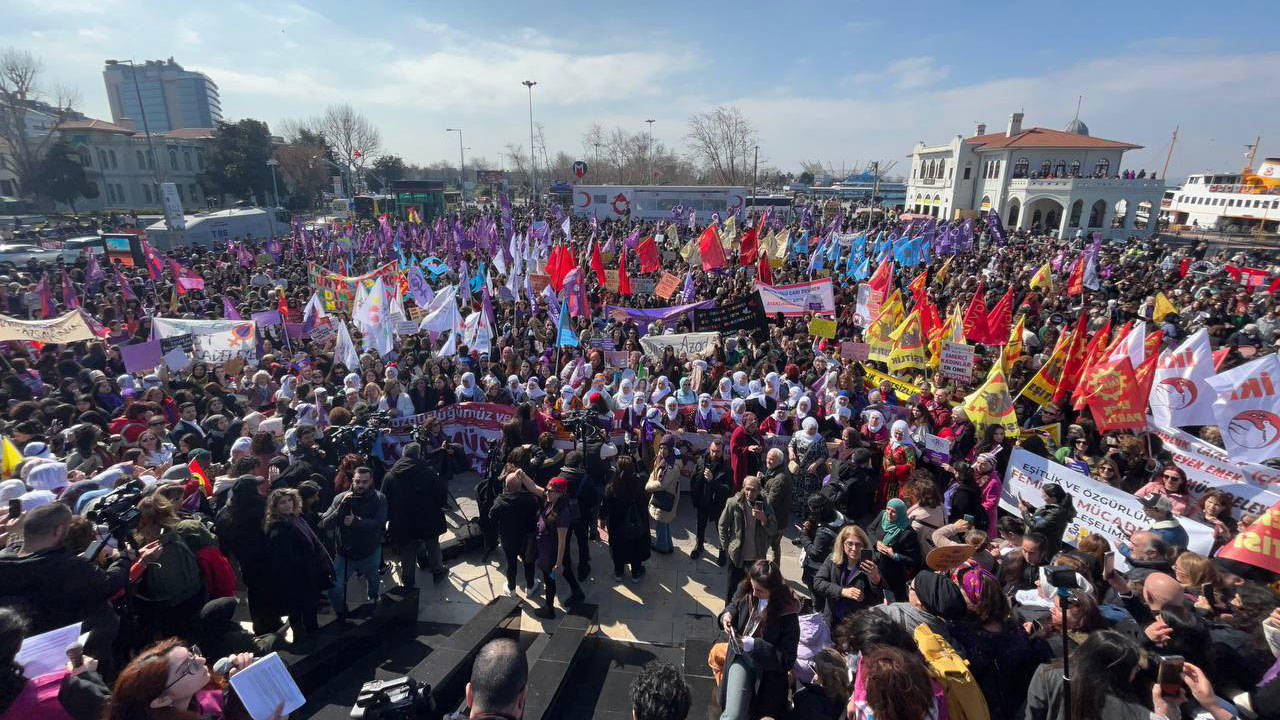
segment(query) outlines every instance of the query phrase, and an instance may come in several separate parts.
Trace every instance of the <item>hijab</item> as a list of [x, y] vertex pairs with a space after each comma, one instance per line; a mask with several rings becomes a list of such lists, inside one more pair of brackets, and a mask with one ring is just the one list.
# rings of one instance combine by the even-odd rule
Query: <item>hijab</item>
[[714, 418], [715, 412], [711, 405], [711, 395], [704, 393], [698, 397], [698, 403], [697, 412], [700, 418]]
[[651, 395], [650, 399], [653, 404], [657, 404], [663, 402], [666, 397], [671, 393], [671, 387], [669, 379], [665, 376], [659, 376], [656, 383], [656, 386]]
[[770, 372], [765, 377], [766, 390], [767, 396], [775, 400], [780, 400], [779, 396], [781, 384], [781, 380], [780, 375], [776, 372]]
[[[914, 441], [910, 434], [909, 428], [906, 421], [899, 419], [892, 424], [890, 431], [890, 449], [902, 446], [910, 447], [914, 449]], [[895, 436], [900, 432], [901, 436], [900, 440]]]
[[883, 415], [878, 411], [871, 410], [864, 413], [866, 420], [867, 429], [872, 433], [878, 433], [884, 429], [884, 422]]
[[526, 393], [530, 401], [536, 401], [542, 399], [546, 394], [539, 385], [538, 378], [535, 376], [531, 376], [525, 383]]
[[745, 397], [750, 393], [747, 384], [748, 377], [746, 372], [742, 371], [737, 371], [733, 373], [733, 392], [740, 397]]
[[[886, 545], [890, 545], [901, 535], [912, 528], [907, 512], [907, 505], [902, 499], [894, 498], [889, 500], [881, 518], [881, 529], [883, 533], [883, 541]], [[891, 519], [888, 510], [891, 508], [895, 510], [896, 518]]]
[[815, 417], [810, 416], [804, 418], [801, 424], [801, 431], [794, 436], [794, 440], [805, 450], [814, 443], [822, 440], [821, 436], [818, 432], [818, 422]]
[[806, 419], [810, 416], [810, 412], [812, 408], [812, 400], [806, 395], [802, 395], [797, 401], [795, 409], [797, 419], [802, 421]]
[[679, 404], [675, 397], [669, 397], [665, 399], [664, 408], [664, 414], [663, 412], [664, 421], [671, 422], [679, 422]]
[[717, 391], [718, 397], [723, 400], [730, 401], [734, 399], [732, 386], [733, 386], [732, 380], [728, 377], [722, 377], [719, 381]]
[[740, 398], [731, 400], [730, 413], [735, 424], [742, 425], [745, 419], [745, 401]]
[[696, 402], [698, 396], [690, 389], [690, 379], [686, 376], [679, 379], [679, 388], [676, 394], [677, 401], [681, 403], [689, 403]]
[[632, 405], [634, 400], [638, 397], [634, 389], [634, 380], [625, 377], [620, 381], [619, 390], [615, 397], [616, 404], [620, 407], [625, 408]]

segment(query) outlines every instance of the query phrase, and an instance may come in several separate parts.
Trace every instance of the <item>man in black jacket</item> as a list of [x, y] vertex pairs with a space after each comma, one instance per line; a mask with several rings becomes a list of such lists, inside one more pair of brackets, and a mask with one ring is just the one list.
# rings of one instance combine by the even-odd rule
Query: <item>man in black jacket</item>
[[373, 487], [373, 473], [371, 468], [360, 466], [355, 471], [350, 490], [337, 495], [329, 509], [321, 516], [321, 527], [327, 530], [338, 529], [335, 563], [335, 585], [329, 592], [332, 605], [339, 619], [344, 621], [347, 615], [346, 588], [348, 575], [353, 569], [365, 576], [369, 601], [376, 603], [379, 596], [381, 549], [387, 517], [387, 503], [385, 497]]
[[443, 480], [430, 464], [422, 458], [420, 445], [414, 442], [406, 445], [401, 456], [383, 478], [383, 493], [387, 501], [388, 528], [387, 533], [389, 542], [396, 547], [401, 566], [401, 583], [406, 588], [414, 588], [416, 573], [415, 560], [424, 563], [432, 573], [434, 582], [438, 584], [448, 576], [442, 561], [439, 536], [445, 529], [445, 509], [448, 495]]
[[[732, 469], [724, 453], [723, 441], [715, 438], [700, 459], [691, 480], [691, 497], [696, 510], [696, 544], [691, 554], [691, 559], [698, 559], [703, 551], [706, 526], [709, 520], [718, 520], [723, 510], [725, 502], [732, 493]], [[724, 565], [724, 556], [723, 539], [721, 539], [721, 549], [717, 560], [718, 564]]]
[[23, 545], [19, 551], [0, 554], [0, 606], [14, 606], [30, 621], [29, 634], [37, 634], [82, 621], [82, 632], [91, 632], [85, 652], [104, 661], [112, 657], [111, 647], [119, 626], [119, 619], [108, 601], [127, 587], [131, 559], [108, 548], [103, 548], [102, 557], [110, 558], [110, 565], [104, 570], [64, 547], [63, 540], [73, 519], [71, 510], [63, 503], [51, 503], [31, 510], [23, 520]]

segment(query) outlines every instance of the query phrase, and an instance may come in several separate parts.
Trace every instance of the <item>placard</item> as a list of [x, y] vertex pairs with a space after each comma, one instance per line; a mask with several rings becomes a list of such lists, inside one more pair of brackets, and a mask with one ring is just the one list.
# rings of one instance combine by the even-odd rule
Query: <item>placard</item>
[[[76, 309], [59, 317], [46, 320], [23, 320], [0, 314], [0, 341], [12, 341], [16, 340], [35, 341], [47, 344], [60, 344], [84, 340], [97, 339], [82, 310]], [[37, 308], [39, 300], [37, 295]]]
[[803, 315], [810, 312], [825, 313], [835, 313], [835, 306], [833, 284], [830, 278], [802, 283], [779, 285], [768, 285], [758, 282], [756, 286], [763, 302], [766, 314], [772, 316], [778, 313], [791, 317]]
[[959, 343], [945, 339], [941, 345], [939, 367], [940, 374], [944, 377], [967, 383], [972, 381], [972, 375], [974, 364], [974, 348], [964, 343]]
[[691, 358], [696, 357], [708, 357], [714, 353], [715, 345], [719, 338], [719, 333], [713, 332], [693, 332], [679, 334], [647, 335], [640, 338], [641, 347], [647, 356], [654, 360], [661, 360], [666, 347], [671, 347], [677, 358], [686, 355]]
[[864, 361], [868, 359], [870, 348], [870, 344], [863, 342], [845, 341], [840, 344], [840, 354], [841, 358], [857, 361]]
[[726, 334], [744, 330], [751, 332], [762, 330], [766, 327], [766, 319], [762, 303], [758, 294], [752, 294], [741, 300], [708, 308], [694, 310], [694, 326], [702, 331], [715, 331]]
[[669, 300], [680, 286], [681, 282], [681, 278], [668, 272], [664, 272], [655, 287], [654, 292], [657, 296], [665, 300]]
[[931, 462], [938, 465], [950, 462], [951, 441], [947, 438], [940, 437], [929, 433], [924, 433], [924, 456]]
[[153, 340], [124, 346], [119, 347], [125, 368], [129, 373], [148, 373], [158, 366], [163, 362], [163, 352], [159, 341]]
[[854, 316], [854, 321], [857, 326], [868, 327], [878, 313], [884, 298], [883, 290], [874, 289], [867, 283], [859, 284]]
[[1234, 463], [1224, 450], [1180, 430], [1157, 426], [1152, 423], [1149, 429], [1163, 441], [1165, 450], [1170, 453], [1173, 463], [1186, 473], [1188, 489], [1193, 501], [1198, 502], [1209, 490], [1220, 490], [1230, 495], [1232, 516], [1238, 520], [1246, 513], [1257, 518], [1270, 507], [1280, 502], [1280, 485], [1272, 484], [1280, 480], [1280, 471], [1265, 466], [1248, 463]]
[[835, 339], [837, 328], [836, 321], [831, 319], [815, 317], [810, 320], [808, 327], [808, 331], [810, 335], [831, 339]]

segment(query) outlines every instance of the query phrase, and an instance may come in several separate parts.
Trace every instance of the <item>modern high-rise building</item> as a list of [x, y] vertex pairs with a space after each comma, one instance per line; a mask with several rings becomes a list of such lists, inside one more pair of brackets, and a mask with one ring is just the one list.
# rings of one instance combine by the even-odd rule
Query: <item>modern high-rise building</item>
[[117, 124], [130, 124], [137, 130], [144, 130], [143, 117], [147, 129], [154, 133], [186, 128], [212, 128], [223, 118], [217, 84], [204, 73], [186, 70], [171, 57], [167, 61], [149, 60], [137, 66], [108, 60], [103, 71], [113, 122]]

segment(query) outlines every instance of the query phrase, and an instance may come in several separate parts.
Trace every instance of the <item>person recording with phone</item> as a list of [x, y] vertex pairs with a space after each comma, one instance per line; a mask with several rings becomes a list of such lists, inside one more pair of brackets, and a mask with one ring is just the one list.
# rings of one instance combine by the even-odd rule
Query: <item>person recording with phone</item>
[[844, 526], [838, 534], [831, 555], [824, 561], [813, 582], [814, 595], [825, 599], [824, 613], [828, 627], [834, 628], [844, 618], [868, 607], [880, 604], [883, 600], [880, 571], [873, 558], [872, 544], [865, 531], [856, 525], [850, 524]]
[[779, 531], [777, 520], [772, 509], [762, 496], [759, 477], [748, 475], [743, 480], [741, 490], [727, 500], [718, 522], [718, 529], [725, 552], [728, 568], [725, 596], [726, 604], [730, 601], [752, 563], [765, 557], [771, 540]]

